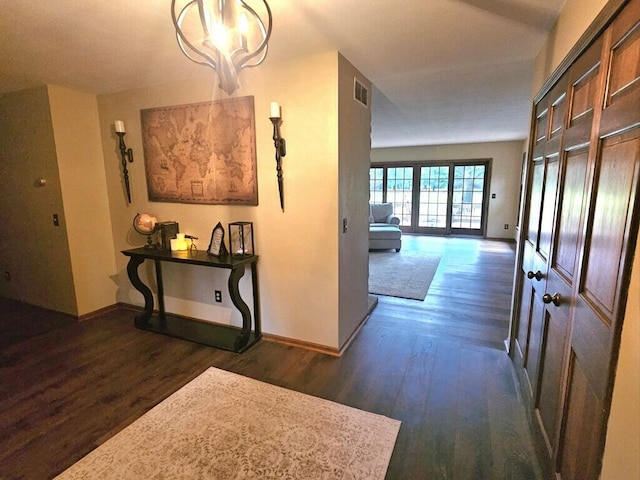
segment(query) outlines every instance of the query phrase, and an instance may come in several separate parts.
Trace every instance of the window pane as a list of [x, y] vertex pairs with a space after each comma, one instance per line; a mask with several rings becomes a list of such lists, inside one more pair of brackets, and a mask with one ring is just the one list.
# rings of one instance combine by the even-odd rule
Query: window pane
[[452, 228], [477, 229], [481, 229], [482, 225], [482, 207], [484, 196], [484, 186], [486, 169], [484, 165], [456, 165], [454, 169], [454, 202], [452, 214]]
[[387, 201], [393, 203], [394, 207], [394, 215], [400, 219], [400, 226], [411, 226], [412, 200], [413, 176], [413, 167], [387, 167]]
[[419, 222], [418, 227], [446, 228], [447, 222], [447, 203], [449, 176], [449, 167], [435, 166], [437, 167], [421, 167], [420, 173], [421, 183], [420, 187]]
[[370, 168], [370, 203], [383, 203], [383, 177], [384, 169], [381, 167]]

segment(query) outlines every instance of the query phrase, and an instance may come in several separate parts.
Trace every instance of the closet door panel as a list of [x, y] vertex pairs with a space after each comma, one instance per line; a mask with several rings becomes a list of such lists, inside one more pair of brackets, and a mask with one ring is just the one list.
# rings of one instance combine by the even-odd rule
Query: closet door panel
[[556, 154], [546, 158], [546, 177], [542, 201], [542, 207], [539, 230], [538, 252], [546, 264], [550, 256], [555, 204], [557, 190], [559, 167], [559, 156]]
[[600, 138], [616, 134], [640, 124], [640, 69], [640, 20], [640, 0], [632, 0], [615, 21], [610, 30], [608, 54], [609, 70], [607, 81], [606, 98], [600, 126]]
[[588, 149], [583, 148], [566, 153], [563, 178], [562, 195], [559, 203], [558, 222], [553, 269], [572, 287], [576, 270], [580, 246], [581, 226], [585, 196], [588, 168]]
[[602, 405], [592, 390], [587, 378], [581, 369], [579, 364], [575, 362], [575, 356], [571, 356], [569, 373], [569, 383], [571, 387], [568, 395], [563, 436], [564, 442], [562, 449], [562, 454], [558, 469], [561, 474], [562, 480], [578, 480], [597, 479], [600, 471], [599, 453], [601, 432], [599, 422], [593, 420], [602, 417]]
[[581, 124], [587, 125], [590, 132], [598, 93], [601, 89], [597, 81], [600, 71], [603, 42], [601, 37], [590, 46], [572, 66], [569, 72], [570, 94], [570, 111], [569, 115], [568, 128], [576, 127]]
[[636, 135], [625, 135], [604, 140], [601, 152], [595, 194], [594, 210], [592, 215], [589, 240], [583, 261], [586, 267], [582, 280], [580, 294], [607, 325], [611, 325], [618, 304], [624, 248], [627, 242], [627, 233], [634, 200], [634, 189], [636, 181], [638, 157], [638, 143]]
[[583, 147], [589, 144], [591, 136], [595, 110], [598, 99], [598, 92], [602, 93], [601, 61], [603, 42], [600, 38], [573, 64], [568, 73], [569, 92], [568, 97], [568, 124], [564, 134], [563, 144], [566, 151], [579, 147]]
[[534, 404], [537, 403], [537, 399], [539, 395], [539, 390], [541, 362], [544, 350], [544, 343], [545, 335], [548, 330], [545, 322], [544, 309], [544, 305], [541, 300], [542, 292], [536, 294], [536, 290], [532, 288], [532, 296], [529, 341], [527, 360], [525, 373], [528, 382], [529, 392]]
[[[526, 240], [527, 248], [531, 249], [528, 255], [532, 255], [537, 249], [539, 226], [542, 208], [542, 200], [545, 171], [545, 162], [543, 156], [533, 160], [532, 173], [532, 178], [530, 188], [529, 203], [530, 207], [528, 220]], [[533, 259], [531, 256], [531, 268], [533, 268]]]
[[557, 444], [558, 428], [561, 418], [560, 414], [562, 401], [562, 382], [564, 374], [565, 359], [568, 331], [570, 323], [568, 314], [568, 307], [562, 308], [544, 308], [544, 350], [542, 354], [542, 361], [536, 405], [538, 422], [544, 437], [549, 456], [553, 457]]
[[[521, 359], [521, 363], [524, 368], [526, 368], [528, 356], [530, 329], [530, 324], [529, 319], [531, 318], [532, 312], [533, 289], [527, 285], [522, 290], [520, 304], [520, 314], [516, 339], [516, 345]], [[531, 387], [529, 384], [530, 394], [532, 393]]]

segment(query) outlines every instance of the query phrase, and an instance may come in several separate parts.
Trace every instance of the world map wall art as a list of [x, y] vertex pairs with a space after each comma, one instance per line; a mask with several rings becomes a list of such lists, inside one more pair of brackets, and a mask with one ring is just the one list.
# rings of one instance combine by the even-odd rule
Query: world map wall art
[[209, 102], [141, 110], [141, 126], [149, 201], [203, 204], [258, 205], [257, 170], [254, 101], [253, 95]]

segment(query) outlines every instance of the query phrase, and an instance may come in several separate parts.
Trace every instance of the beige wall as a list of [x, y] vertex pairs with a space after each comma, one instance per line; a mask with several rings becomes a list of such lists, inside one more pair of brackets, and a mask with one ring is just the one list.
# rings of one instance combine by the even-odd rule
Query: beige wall
[[532, 83], [534, 94], [538, 92], [545, 82], [577, 42], [580, 37], [607, 3], [607, 0], [567, 0], [555, 26], [549, 34], [546, 42], [536, 58], [533, 81]]
[[[636, 251], [623, 330], [611, 411], [609, 420], [603, 467], [601, 480], [615, 480], [623, 478], [640, 478], [640, 254]], [[640, 234], [636, 245], [640, 246]]]
[[[73, 279], [57, 159], [47, 86], [0, 95], [0, 177], [2, 185], [0, 192], [0, 222], [4, 231], [0, 238], [0, 295], [73, 315], [78, 315]], [[36, 187], [34, 183], [39, 177], [46, 180], [45, 187]], [[55, 212], [60, 220], [60, 227], [53, 226], [52, 217]], [[11, 274], [11, 282], [3, 279], [5, 270]]]
[[[515, 239], [515, 226], [518, 214], [518, 206], [522, 163], [523, 141], [506, 142], [409, 147], [373, 149], [371, 153], [372, 163], [405, 161], [430, 161], [447, 160], [492, 159], [490, 193], [496, 195], [496, 199], [490, 199], [487, 224], [487, 237], [496, 238]], [[510, 229], [504, 230], [504, 224], [508, 224]]]
[[116, 286], [111, 277], [115, 274], [114, 247], [110, 233], [111, 227], [105, 173], [99, 127], [96, 95], [82, 93], [56, 86], [48, 86], [52, 122], [64, 209], [78, 315], [84, 315], [114, 304]]
[[[223, 97], [212, 70], [201, 68], [188, 81], [98, 97], [100, 125], [112, 223], [112, 240], [116, 251], [142, 245], [145, 239], [133, 231], [130, 223], [137, 212], [152, 212], [162, 221], [177, 220], [183, 232], [197, 236], [199, 249], [206, 249], [213, 228], [219, 220], [226, 228], [230, 221], [245, 220], [254, 221], [256, 252], [260, 256], [259, 269], [261, 308], [264, 332], [337, 349], [340, 343], [338, 331], [338, 298], [339, 294], [338, 261], [339, 188], [338, 139], [338, 81], [339, 57], [336, 51], [281, 63], [265, 63], [257, 69], [244, 70], [240, 76], [241, 88], [234, 96], [254, 95], [256, 122], [259, 201], [258, 207], [177, 204], [148, 201], [140, 129], [140, 109], [208, 101]], [[234, 324], [241, 321], [225, 294], [223, 304], [216, 304], [211, 297], [214, 289], [226, 290], [227, 273], [195, 267], [174, 266], [164, 270], [167, 311]], [[270, 101], [278, 101], [282, 107], [282, 134], [287, 142], [287, 154], [283, 161], [285, 192], [285, 213], [279, 207], [271, 123], [268, 118]], [[132, 193], [132, 205], [127, 205], [121, 178], [113, 124], [115, 119], [124, 120], [127, 129], [126, 142], [134, 151], [135, 161], [129, 167]], [[117, 252], [117, 301], [142, 304], [142, 296], [132, 288], [126, 274], [126, 258]], [[242, 290], [250, 296], [250, 284], [243, 279]], [[152, 269], [142, 266], [143, 274], [151, 274]], [[366, 275], [358, 281], [366, 285]]]
[[[354, 76], [371, 91], [371, 84], [362, 74], [341, 55], [339, 55], [339, 114], [339, 211], [334, 223], [339, 240], [339, 344], [341, 348], [368, 313], [368, 214], [370, 150], [371, 150], [370, 137], [371, 110], [354, 100]], [[347, 231], [343, 233], [343, 218], [347, 223]]]
[[[79, 317], [114, 304], [115, 285], [111, 277], [115, 272], [114, 252], [110, 234], [110, 224], [103, 159], [98, 124], [96, 96], [54, 86], [43, 86], [2, 96], [3, 124], [1, 130], [3, 138], [2, 180], [16, 188], [2, 188], [2, 215], [10, 227], [2, 237], [3, 269], [11, 273], [12, 281], [2, 283], [2, 293], [7, 296]], [[45, 187], [34, 187], [34, 180], [41, 177], [47, 181]], [[56, 212], [60, 220], [60, 227], [53, 226], [52, 216]]]
[[[605, 448], [601, 480], [616, 480], [626, 478], [640, 478], [640, 292], [640, 255], [636, 254], [623, 328], [619, 360], [618, 362]], [[606, 4], [606, 0], [568, 0], [546, 44], [537, 57], [534, 78], [534, 93], [536, 93]]]

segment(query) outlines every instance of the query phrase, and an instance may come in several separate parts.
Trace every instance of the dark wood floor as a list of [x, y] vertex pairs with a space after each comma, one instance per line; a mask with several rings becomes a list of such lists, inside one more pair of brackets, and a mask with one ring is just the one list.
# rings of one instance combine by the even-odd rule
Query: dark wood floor
[[508, 335], [515, 252], [515, 244], [499, 241], [479, 240], [471, 238], [456, 238], [404, 235], [401, 254], [414, 254], [421, 251], [440, 254], [441, 259], [425, 300], [420, 302], [390, 297], [379, 297], [379, 303], [376, 309], [376, 317], [383, 316], [380, 320], [398, 324], [395, 328], [419, 329], [423, 334], [432, 334], [499, 349], [505, 349], [504, 342]]
[[[61, 321], [55, 314], [0, 298], [1, 349], [0, 354], [0, 479], [46, 479], [56, 475], [210, 366], [214, 366], [285, 387], [402, 420], [402, 424], [386, 479], [541, 479], [523, 409], [515, 386], [512, 366], [502, 343], [506, 337], [514, 251], [508, 243], [490, 241], [405, 236], [403, 249], [423, 248], [443, 254], [439, 267], [425, 302], [380, 297], [379, 304], [349, 349], [339, 358], [267, 341], [260, 342], [244, 354], [239, 355], [135, 329], [132, 325], [133, 312], [122, 309], [76, 324]], [[48, 328], [46, 319], [51, 318], [54, 325]]]

